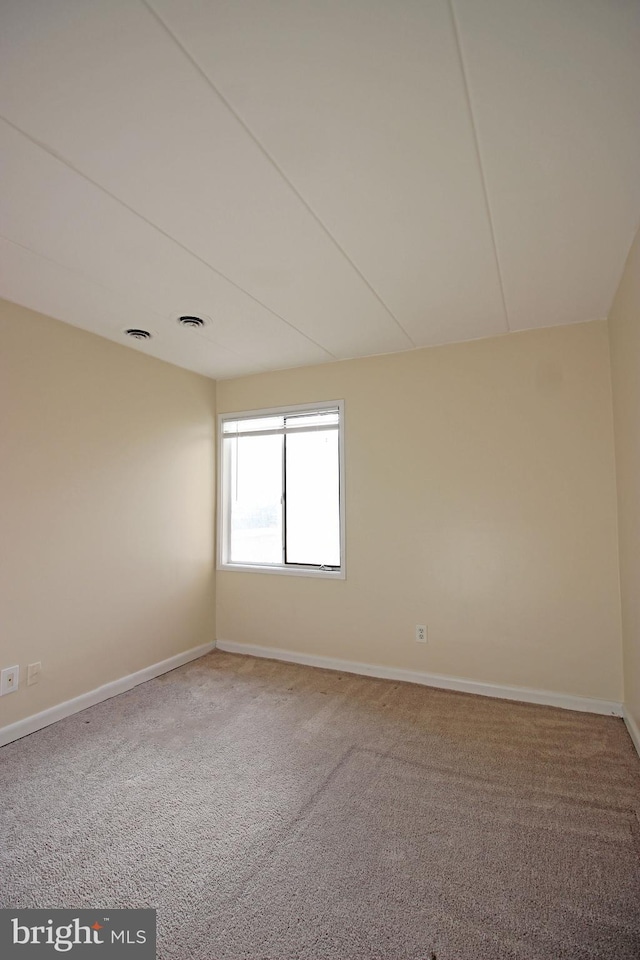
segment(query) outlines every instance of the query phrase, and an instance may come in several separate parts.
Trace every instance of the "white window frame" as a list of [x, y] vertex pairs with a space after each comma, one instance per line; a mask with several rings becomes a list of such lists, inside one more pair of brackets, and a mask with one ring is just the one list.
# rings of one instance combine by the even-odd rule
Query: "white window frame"
[[[346, 579], [346, 552], [345, 503], [346, 497], [345, 474], [345, 433], [344, 400], [336, 400], [287, 406], [218, 414], [217, 515], [217, 570], [248, 572], [342, 580]], [[325, 410], [329, 407], [337, 407], [339, 412], [339, 500], [340, 522], [340, 553], [341, 563], [338, 569], [322, 569], [318, 567], [299, 565], [244, 563], [233, 562], [225, 559], [225, 552], [227, 544], [229, 514], [228, 495], [223, 475], [224, 464], [223, 449], [223, 425], [225, 421], [246, 418], [256, 418]]]

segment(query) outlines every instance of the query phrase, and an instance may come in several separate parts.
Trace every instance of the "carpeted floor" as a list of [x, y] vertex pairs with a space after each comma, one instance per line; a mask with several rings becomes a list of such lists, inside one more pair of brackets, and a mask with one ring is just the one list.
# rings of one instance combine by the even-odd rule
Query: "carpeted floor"
[[158, 912], [158, 956], [164, 960], [427, 960], [434, 954], [438, 960], [639, 960], [640, 949], [640, 763], [621, 720], [489, 699], [217, 652], [1, 749], [0, 905], [15, 907], [156, 907]]

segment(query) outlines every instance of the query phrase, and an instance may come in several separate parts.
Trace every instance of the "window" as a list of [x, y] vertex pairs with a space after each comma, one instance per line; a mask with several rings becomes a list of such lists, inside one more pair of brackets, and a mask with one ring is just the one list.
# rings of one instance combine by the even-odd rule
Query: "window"
[[344, 495], [343, 400], [328, 403], [219, 415], [219, 568], [236, 569], [344, 579]]

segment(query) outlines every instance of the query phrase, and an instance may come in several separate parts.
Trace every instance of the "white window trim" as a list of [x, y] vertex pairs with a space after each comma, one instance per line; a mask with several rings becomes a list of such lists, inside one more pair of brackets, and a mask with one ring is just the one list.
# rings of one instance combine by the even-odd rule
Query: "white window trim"
[[[346, 580], [346, 518], [345, 503], [346, 499], [345, 436], [344, 399], [236, 412], [219, 413], [217, 417], [218, 440], [217, 453], [217, 570], [259, 573], [279, 575], [341, 580]], [[321, 410], [331, 406], [339, 408], [340, 510], [340, 545], [341, 565], [338, 570], [323, 570], [316, 567], [297, 566], [281, 564], [261, 564], [235, 563], [223, 560], [226, 512], [225, 507], [222, 471], [223, 467], [223, 421], [228, 420]]]

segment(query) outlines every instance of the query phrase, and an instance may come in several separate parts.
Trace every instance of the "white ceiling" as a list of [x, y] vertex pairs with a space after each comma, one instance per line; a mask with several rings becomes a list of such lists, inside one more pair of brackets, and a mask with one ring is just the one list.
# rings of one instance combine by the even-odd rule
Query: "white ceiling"
[[[0, 0], [0, 155], [2, 159], [0, 296], [200, 373], [218, 378], [606, 317], [640, 216], [640, 0], [193, 0]], [[186, 312], [208, 318], [200, 332], [181, 328], [175, 319]], [[123, 334], [128, 326], [149, 329], [153, 339], [141, 345]]]

